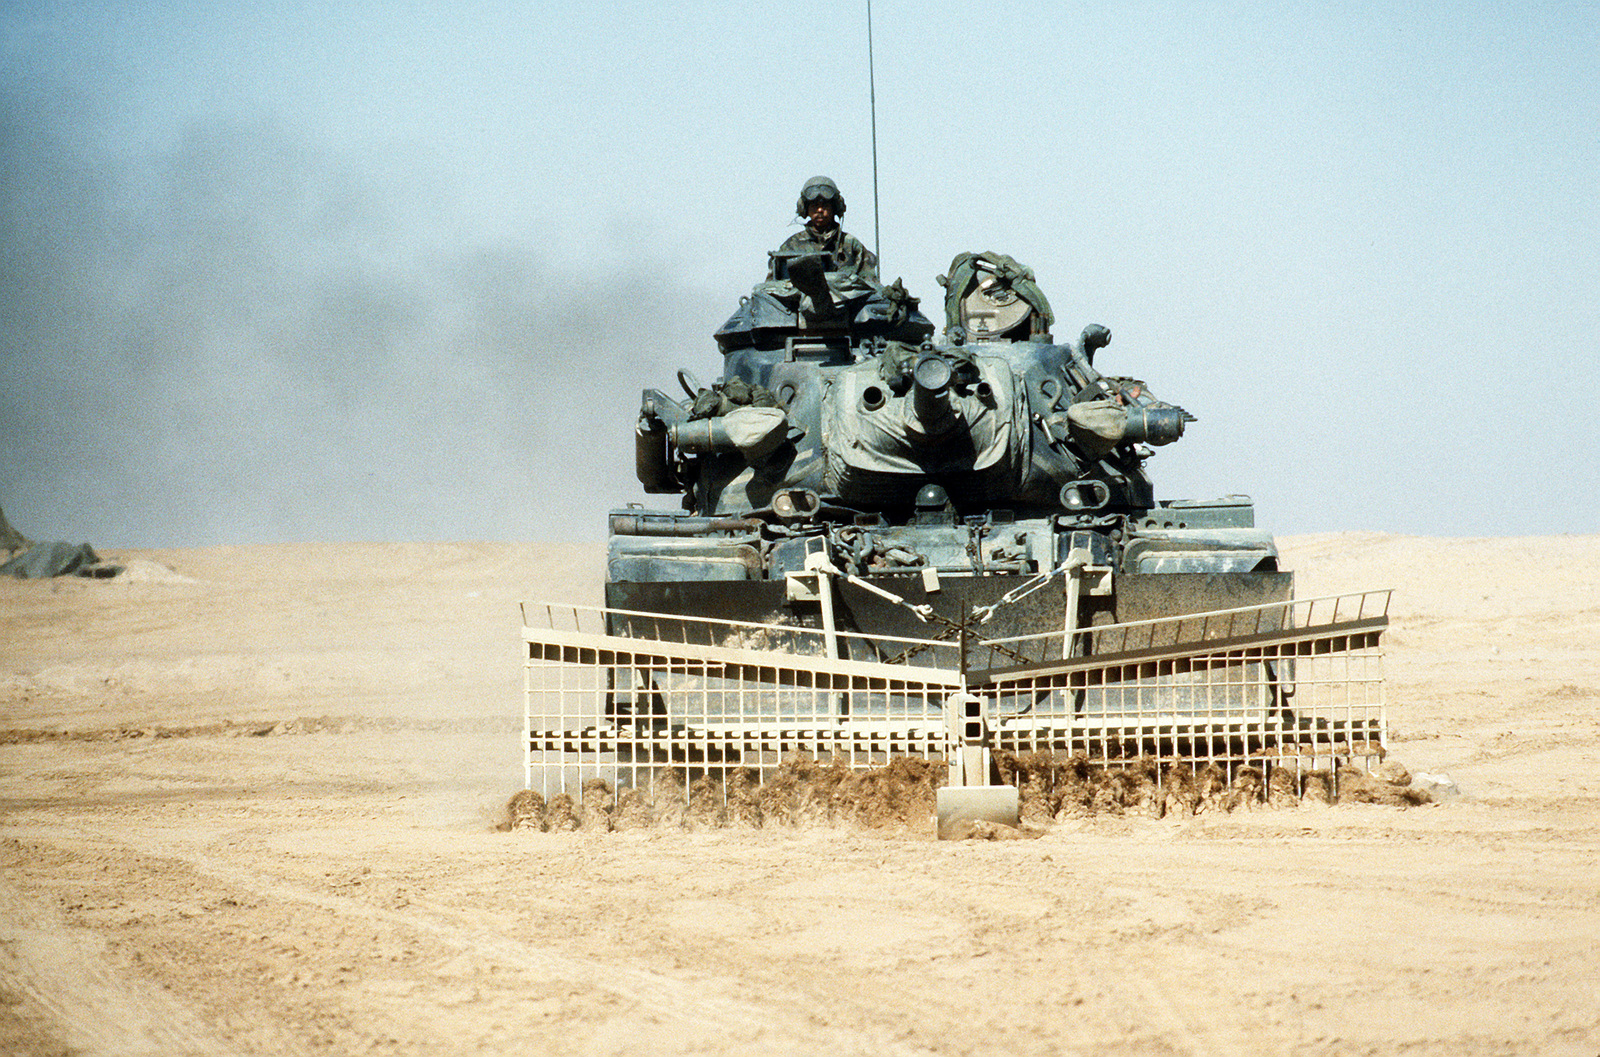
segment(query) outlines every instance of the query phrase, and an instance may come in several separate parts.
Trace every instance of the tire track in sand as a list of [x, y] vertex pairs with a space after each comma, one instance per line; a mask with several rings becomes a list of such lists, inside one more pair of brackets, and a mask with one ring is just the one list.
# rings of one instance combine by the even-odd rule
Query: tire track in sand
[[[28, 838], [82, 851], [92, 844], [121, 860], [128, 875], [145, 884], [160, 875], [193, 871], [249, 899], [271, 903], [291, 914], [313, 908], [332, 915], [336, 923], [355, 921], [426, 937], [457, 955], [517, 970], [591, 997], [593, 1006], [642, 1007], [660, 1030], [673, 1036], [738, 1038], [753, 1051], [773, 1054], [869, 1051], [889, 1057], [924, 1055], [932, 1051], [896, 1038], [891, 1030], [845, 1029], [833, 1023], [828, 1010], [809, 1013], [800, 993], [754, 1000], [735, 997], [746, 986], [738, 979], [709, 972], [682, 979], [618, 960], [607, 961], [494, 934], [470, 913], [411, 896], [403, 910], [386, 908], [359, 897], [331, 892], [230, 865], [210, 853], [144, 833], [140, 845], [127, 843], [125, 833], [95, 832], [93, 827], [58, 833], [32, 829]], [[103, 1052], [223, 1053], [227, 1050], [205, 1044], [204, 1032], [196, 1029], [190, 1049], [108, 1050]], [[40, 982], [54, 987], [60, 982], [49, 976]]]
[[0, 989], [30, 1000], [44, 1012], [52, 1032], [75, 1053], [113, 1057], [229, 1057], [238, 1051], [205, 1027], [187, 1008], [159, 988], [115, 970], [106, 957], [107, 943], [91, 930], [63, 924], [55, 907], [24, 895], [11, 884], [0, 879]]

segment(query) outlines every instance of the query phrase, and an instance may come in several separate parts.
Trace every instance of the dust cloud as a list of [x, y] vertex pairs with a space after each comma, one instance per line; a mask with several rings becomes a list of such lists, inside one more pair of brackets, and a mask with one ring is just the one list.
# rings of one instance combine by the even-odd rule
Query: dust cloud
[[398, 176], [389, 162], [314, 149], [274, 122], [213, 121], [194, 125], [166, 152], [133, 158], [94, 148], [91, 136], [10, 91], [0, 98], [0, 253], [0, 435], [6, 438], [0, 497], [23, 531], [118, 546], [340, 540], [601, 538], [605, 509], [640, 497], [631, 466], [631, 431], [641, 387], [669, 388], [677, 366], [715, 374], [714, 330], [734, 304], [676, 283], [665, 247], [656, 258], [589, 260], [531, 231], [509, 231], [494, 245], [454, 235], [424, 172]]

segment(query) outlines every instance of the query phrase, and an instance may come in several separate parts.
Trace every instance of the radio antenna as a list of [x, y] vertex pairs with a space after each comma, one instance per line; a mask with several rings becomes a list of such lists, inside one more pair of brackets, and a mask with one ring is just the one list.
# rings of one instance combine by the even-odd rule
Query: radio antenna
[[875, 81], [873, 61], [871, 0], [866, 0], [869, 67], [869, 103], [871, 114], [871, 135], [874, 205], [874, 251], [881, 264], [881, 233], [879, 221], [878, 165], [877, 158], [876, 131]]

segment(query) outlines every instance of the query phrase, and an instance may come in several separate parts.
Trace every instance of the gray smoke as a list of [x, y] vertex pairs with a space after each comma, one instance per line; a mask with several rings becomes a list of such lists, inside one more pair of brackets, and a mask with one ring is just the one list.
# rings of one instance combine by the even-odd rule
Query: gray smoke
[[311, 149], [271, 123], [216, 123], [193, 127], [168, 155], [130, 160], [98, 154], [12, 97], [0, 107], [0, 357], [0, 500], [21, 529], [34, 537], [88, 539], [104, 545], [188, 545], [286, 540], [600, 538], [606, 508], [641, 496], [632, 474], [631, 429], [639, 388], [667, 386], [678, 364], [714, 374], [711, 332], [732, 306], [678, 286], [659, 260], [613, 269], [586, 263], [585, 247], [549, 247], [523, 231], [494, 246], [443, 244], [424, 204], [387, 191], [361, 163]]

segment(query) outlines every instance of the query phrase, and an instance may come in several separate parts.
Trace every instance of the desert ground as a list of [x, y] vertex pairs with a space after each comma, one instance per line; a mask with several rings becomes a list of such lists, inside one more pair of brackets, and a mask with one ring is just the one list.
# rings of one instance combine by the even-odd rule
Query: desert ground
[[604, 553], [598, 545], [406, 544], [265, 546], [106, 553], [128, 567], [117, 580], [0, 581], [0, 1052], [12, 1054], [1435, 1054], [1600, 1054], [1600, 536], [1444, 540], [1342, 533], [1280, 540], [1302, 596], [1394, 587], [1386, 650], [1391, 760], [1454, 779], [1462, 796], [1416, 808], [1360, 804], [1072, 820], [1029, 840], [935, 842], [930, 826], [883, 830], [848, 825], [613, 832], [496, 831], [508, 798], [522, 786], [519, 600], [598, 603]]

